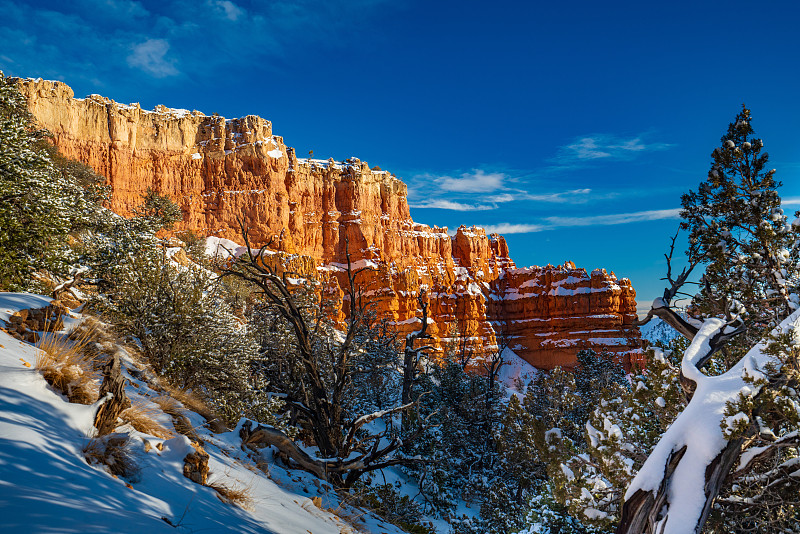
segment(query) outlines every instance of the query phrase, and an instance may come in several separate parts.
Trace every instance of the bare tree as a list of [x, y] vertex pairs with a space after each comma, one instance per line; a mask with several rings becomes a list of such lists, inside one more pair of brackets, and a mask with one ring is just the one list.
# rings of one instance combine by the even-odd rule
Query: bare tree
[[279, 272], [266, 257], [268, 244], [254, 252], [244, 223], [240, 221], [241, 232], [247, 249], [246, 253], [222, 270], [223, 276], [233, 276], [248, 281], [258, 288], [268, 307], [289, 326], [292, 338], [286, 353], [278, 355], [290, 369], [274, 386], [290, 410], [296, 412], [298, 425], [312, 437], [318, 451], [318, 457], [310, 456], [284, 432], [272, 427], [245, 425], [241, 434], [244, 444], [252, 447], [275, 446], [287, 461], [339, 487], [349, 488], [363, 473], [398, 464], [408, 464], [420, 461], [394, 455], [403, 444], [401, 437], [388, 438], [386, 431], [379, 432], [370, 430], [368, 424], [379, 418], [405, 412], [415, 406], [417, 402], [404, 402], [391, 408], [361, 415], [350, 413], [346, 406], [346, 400], [352, 387], [354, 374], [353, 362], [379, 333], [357, 284], [357, 277], [368, 268], [353, 269], [348, 249], [347, 258], [346, 304], [347, 309], [345, 329], [336, 333], [323, 305], [309, 306], [298, 301], [293, 277], [299, 275], [287, 271]]
[[[428, 303], [425, 292], [421, 290], [417, 300], [422, 313], [420, 330], [407, 335], [405, 340], [404, 355], [402, 366], [403, 373], [401, 403], [405, 405], [415, 403], [412, 399], [412, 389], [421, 371], [421, 359], [429, 354], [435, 348], [429, 345], [416, 346], [418, 341], [428, 340], [432, 337], [427, 333], [428, 327]], [[408, 412], [404, 412], [403, 416], [402, 425], [404, 432], [408, 430], [410, 426]]]

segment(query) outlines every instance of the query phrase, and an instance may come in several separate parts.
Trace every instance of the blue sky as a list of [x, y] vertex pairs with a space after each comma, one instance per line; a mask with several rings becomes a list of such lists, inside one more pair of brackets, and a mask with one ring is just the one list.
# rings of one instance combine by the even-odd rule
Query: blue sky
[[453, 228], [461, 224], [478, 224], [505, 234], [518, 266], [572, 261], [585, 268], [604, 267], [632, 280], [643, 304], [661, 293], [665, 251], [678, 223], [679, 194], [698, 185], [708, 171], [711, 152], [744, 101], [753, 111], [753, 124], [784, 184], [781, 193], [791, 211], [800, 207], [799, 83], [797, 23], [800, 4], [791, 1], [753, 2], [503, 2], [380, 0], [329, 1], [165, 0], [158, 1], [88, 0], [23, 2], [0, 0], [0, 69], [8, 74], [62, 79], [80, 96], [96, 92], [125, 103], [139, 101], [146, 109], [161, 104], [234, 117], [254, 113], [273, 121], [274, 131], [303, 154], [313, 149], [314, 157], [342, 159], [355, 156], [393, 172], [409, 184], [413, 218], [418, 221]]

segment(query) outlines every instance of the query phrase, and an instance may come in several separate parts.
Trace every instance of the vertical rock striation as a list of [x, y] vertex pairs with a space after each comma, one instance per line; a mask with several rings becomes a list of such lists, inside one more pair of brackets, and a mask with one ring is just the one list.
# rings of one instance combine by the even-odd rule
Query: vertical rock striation
[[582, 348], [611, 351], [624, 357], [639, 346], [639, 331], [631, 325], [635, 315], [635, 293], [629, 281], [597, 269], [590, 275], [570, 262], [558, 267], [516, 269], [503, 237], [475, 227], [459, 227], [451, 237], [446, 229], [415, 223], [409, 213], [406, 185], [387, 171], [375, 170], [356, 158], [344, 161], [299, 159], [272, 130], [272, 123], [254, 115], [232, 120], [158, 106], [151, 112], [136, 104], [124, 105], [97, 95], [75, 100], [72, 89], [60, 82], [23, 79], [17, 81], [39, 123], [54, 134], [54, 142], [65, 156], [84, 162], [106, 178], [112, 189], [111, 210], [129, 216], [148, 186], [178, 202], [185, 216], [176, 228], [240, 242], [237, 219], [243, 217], [256, 244], [271, 242], [270, 249], [304, 257], [301, 261], [342, 280], [348, 250], [355, 266], [371, 266], [359, 281], [379, 312], [401, 335], [419, 329], [418, 295], [429, 301], [430, 329], [440, 348], [456, 343], [479, 356], [504, 343], [533, 365], [544, 368], [575, 364], [575, 353]]

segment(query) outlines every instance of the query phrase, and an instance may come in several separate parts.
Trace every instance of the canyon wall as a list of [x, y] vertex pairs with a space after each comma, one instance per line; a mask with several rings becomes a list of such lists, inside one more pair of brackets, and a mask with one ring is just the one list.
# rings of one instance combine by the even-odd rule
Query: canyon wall
[[175, 228], [242, 242], [237, 219], [243, 218], [254, 244], [304, 258], [304, 262], [341, 280], [348, 250], [354, 265], [374, 267], [359, 281], [383, 318], [402, 335], [420, 329], [418, 296], [429, 304], [429, 329], [439, 349], [460, 344], [479, 357], [505, 344], [533, 365], [543, 368], [574, 365], [576, 351], [582, 348], [613, 352], [626, 359], [639, 345], [639, 331], [631, 325], [635, 315], [635, 293], [629, 281], [597, 269], [590, 274], [568, 262], [558, 267], [516, 269], [502, 236], [462, 226], [451, 237], [446, 229], [414, 223], [409, 213], [406, 185], [387, 171], [372, 170], [367, 163], [354, 158], [343, 162], [301, 159], [274, 133], [270, 122], [254, 115], [233, 120], [159, 106], [154, 111], [142, 110], [138, 104], [125, 105], [97, 95], [75, 100], [72, 89], [59, 81], [17, 80], [37, 121], [54, 134], [54, 142], [65, 156], [84, 162], [106, 178], [112, 190], [110, 209], [128, 216], [149, 187], [172, 198], [183, 209], [184, 218]]

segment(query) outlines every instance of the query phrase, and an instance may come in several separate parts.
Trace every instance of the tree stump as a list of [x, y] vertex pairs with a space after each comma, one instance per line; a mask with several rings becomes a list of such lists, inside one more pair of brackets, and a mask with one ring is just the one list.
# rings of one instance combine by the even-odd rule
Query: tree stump
[[121, 372], [121, 362], [118, 355], [114, 354], [113, 356], [105, 366], [103, 370], [103, 382], [101, 386], [99, 395], [102, 400], [108, 393], [112, 393], [112, 397], [101, 404], [95, 416], [94, 426], [98, 429], [98, 435], [104, 435], [112, 432], [117, 425], [118, 418], [122, 411], [130, 407], [131, 404], [125, 392], [125, 380]]

